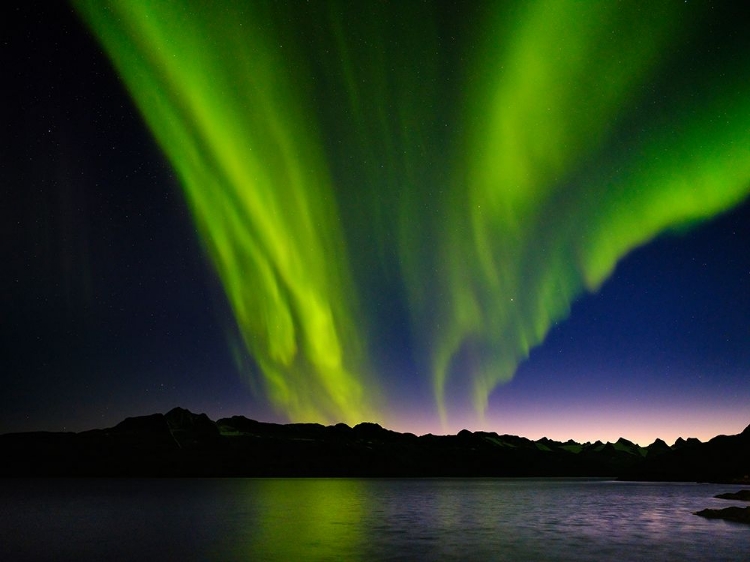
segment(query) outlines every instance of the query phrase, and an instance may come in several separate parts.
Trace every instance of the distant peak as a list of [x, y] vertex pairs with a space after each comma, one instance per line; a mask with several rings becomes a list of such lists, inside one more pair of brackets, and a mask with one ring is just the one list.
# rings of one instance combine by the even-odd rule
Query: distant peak
[[178, 406], [176, 406], [171, 409], [170, 409], [168, 413], [171, 412], [190, 412], [190, 410], [189, 409]]
[[362, 422], [353, 427], [356, 430], [383, 430], [383, 427], [376, 423], [372, 422]]
[[193, 414], [190, 410], [180, 407], [174, 407], [165, 414], [167, 416], [184, 415], [186, 414], [193, 415]]

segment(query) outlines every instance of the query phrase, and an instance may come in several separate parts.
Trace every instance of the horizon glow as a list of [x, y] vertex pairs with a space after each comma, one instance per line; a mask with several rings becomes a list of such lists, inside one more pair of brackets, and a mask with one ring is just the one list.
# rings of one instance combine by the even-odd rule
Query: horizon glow
[[[102, 43], [157, 141], [178, 173], [203, 242], [222, 283], [247, 350], [257, 364], [268, 400], [291, 420], [353, 423], [399, 417], [389, 408], [400, 384], [384, 372], [386, 350], [376, 342], [381, 334], [407, 324], [417, 376], [427, 381], [443, 426], [469, 408], [482, 417], [491, 391], [510, 379], [533, 347], [541, 344], [554, 322], [565, 319], [575, 298], [602, 285], [625, 255], [663, 232], [688, 227], [737, 205], [750, 193], [750, 64], [746, 54], [671, 84], [661, 73], [686, 63], [691, 34], [704, 14], [676, 5], [540, 2], [484, 6], [475, 17], [471, 43], [447, 47], [450, 26], [438, 18], [436, 5], [407, 4], [395, 10], [375, 4], [353, 8], [337, 1], [310, 7], [289, 3], [162, 3], [76, 1], [76, 7]], [[383, 316], [381, 294], [394, 295], [406, 312]]]

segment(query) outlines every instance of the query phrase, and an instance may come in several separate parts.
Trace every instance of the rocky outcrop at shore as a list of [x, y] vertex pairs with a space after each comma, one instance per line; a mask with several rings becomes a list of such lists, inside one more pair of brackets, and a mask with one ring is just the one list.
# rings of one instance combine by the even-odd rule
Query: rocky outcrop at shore
[[[750, 523], [750, 507], [741, 508], [743, 507], [732, 506], [727, 508], [719, 509], [705, 509], [695, 513], [695, 515], [711, 519], [719, 519], [744, 523]], [[714, 496], [714, 498], [721, 499], [739, 501], [750, 501], [750, 490], [741, 490], [737, 492], [722, 493]]]
[[725, 493], [716, 495], [715, 497], [721, 499], [733, 500], [746, 501], [750, 501], [750, 490], [742, 490], [732, 493]]
[[711, 519], [719, 519], [750, 524], [750, 507], [739, 507], [733, 506], [721, 509], [705, 509], [695, 513], [695, 515]]

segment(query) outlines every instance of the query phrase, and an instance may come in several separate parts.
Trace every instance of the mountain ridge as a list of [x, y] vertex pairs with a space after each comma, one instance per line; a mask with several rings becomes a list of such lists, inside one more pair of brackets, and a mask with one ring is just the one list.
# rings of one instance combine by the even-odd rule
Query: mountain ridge
[[743, 482], [750, 480], [750, 426], [736, 436], [719, 435], [704, 443], [695, 438], [679, 439], [671, 447], [659, 438], [645, 448], [621, 437], [615, 443], [558, 441], [544, 437], [537, 440], [495, 432], [463, 430], [454, 435], [399, 433], [367, 421], [351, 427], [343, 423], [327, 426], [315, 423], [277, 424], [236, 416], [211, 420], [205, 413], [197, 414], [179, 407], [166, 412], [127, 418], [113, 427], [79, 432], [35, 432], [0, 434], [0, 474], [6, 476], [350, 476], [354, 477], [561, 476], [617, 477], [632, 480], [657, 480]]

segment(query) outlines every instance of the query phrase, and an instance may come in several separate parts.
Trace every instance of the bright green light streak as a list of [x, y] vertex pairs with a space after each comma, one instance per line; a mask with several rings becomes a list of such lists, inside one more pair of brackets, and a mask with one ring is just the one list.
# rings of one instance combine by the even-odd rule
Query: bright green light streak
[[81, 1], [76, 5], [104, 45], [163, 150], [177, 170], [205, 244], [223, 284], [246, 345], [261, 368], [271, 401], [293, 418], [353, 422], [373, 416], [378, 392], [364, 375], [366, 368], [362, 337], [353, 316], [357, 306], [349, 274], [344, 243], [326, 164], [305, 103], [307, 88], [304, 79], [292, 73], [295, 57], [273, 31], [272, 20], [264, 4], [153, 2], [139, 0], [118, 2]]
[[[224, 285], [247, 348], [259, 364], [270, 400], [292, 418], [354, 422], [370, 417], [379, 401], [379, 385], [366, 375], [365, 332], [381, 328], [374, 304], [382, 287], [404, 291], [422, 365], [429, 365], [438, 411], [445, 418], [453, 389], [468, 387], [475, 410], [484, 411], [490, 391], [513, 376], [517, 366], [567, 312], [574, 298], [601, 285], [624, 255], [665, 230], [705, 219], [741, 201], [750, 189], [750, 96], [746, 58], [715, 76], [716, 86], [690, 104], [681, 92], [657, 120], [647, 112], [648, 88], [696, 25], [681, 4], [545, 1], [488, 4], [484, 28], [465, 55], [450, 60], [461, 68], [440, 67], [450, 41], [428, 5], [407, 2], [393, 13], [383, 5], [334, 2], [304, 10], [294, 3], [77, 2], [80, 10], [108, 51], [152, 131], [178, 172], [203, 240]], [[451, 107], [444, 100], [445, 90], [463, 95]], [[631, 119], [644, 123], [638, 131], [627, 128]], [[348, 260], [344, 239], [354, 251]]]
[[512, 377], [517, 365], [545, 337], [552, 324], [567, 315], [571, 301], [587, 288], [593, 291], [609, 276], [619, 259], [664, 230], [711, 216], [739, 202], [750, 189], [750, 95], [740, 79], [700, 108], [692, 107], [682, 113], [673, 108], [668, 130], [649, 128], [613, 162], [602, 157], [612, 131], [627, 112], [645, 81], [650, 79], [688, 24], [681, 19], [678, 4], [647, 5], [606, 3], [536, 2], [525, 4], [505, 37], [489, 35], [487, 52], [478, 64], [489, 77], [474, 96], [469, 116], [475, 125], [466, 148], [465, 192], [452, 196], [453, 214], [443, 242], [445, 292], [433, 358], [435, 394], [442, 419], [446, 416], [446, 386], [451, 375], [469, 377], [475, 409], [483, 413], [491, 389]]

